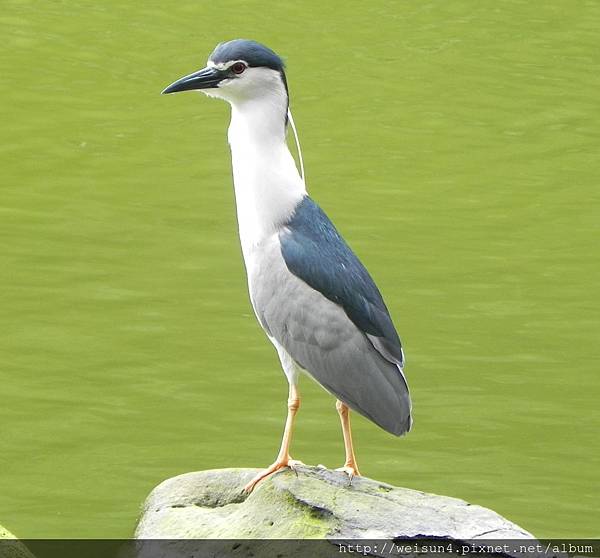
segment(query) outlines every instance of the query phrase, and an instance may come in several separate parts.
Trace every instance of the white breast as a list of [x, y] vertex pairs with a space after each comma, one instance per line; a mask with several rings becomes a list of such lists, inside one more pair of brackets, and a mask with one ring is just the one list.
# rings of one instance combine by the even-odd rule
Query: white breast
[[305, 183], [300, 176], [285, 140], [285, 116], [287, 108], [287, 97], [284, 89], [277, 93], [238, 103], [232, 102], [232, 115], [228, 136], [232, 154], [232, 162], [239, 232], [244, 258], [248, 260], [253, 249], [276, 231], [290, 217], [299, 201], [306, 195]]

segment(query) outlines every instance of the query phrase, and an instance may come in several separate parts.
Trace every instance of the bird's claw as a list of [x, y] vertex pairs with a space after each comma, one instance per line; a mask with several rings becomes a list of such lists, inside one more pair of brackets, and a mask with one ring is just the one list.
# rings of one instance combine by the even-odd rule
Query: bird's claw
[[266, 469], [257, 474], [253, 479], [244, 486], [243, 493], [249, 494], [260, 481], [277, 471], [286, 467], [290, 468], [298, 478], [298, 473], [296, 467], [304, 464], [303, 462], [289, 458], [284, 459], [278, 459]]
[[302, 462], [303, 461], [290, 459], [288, 462], [287, 466], [294, 472], [297, 478], [298, 478], [298, 472], [297, 468], [298, 466], [302, 466], [306, 465]]
[[360, 473], [356, 465], [346, 465], [344, 466], [336, 469], [336, 471], [339, 471], [345, 473], [349, 478], [349, 486], [352, 486], [352, 482], [354, 478], [355, 477], [359, 477]]

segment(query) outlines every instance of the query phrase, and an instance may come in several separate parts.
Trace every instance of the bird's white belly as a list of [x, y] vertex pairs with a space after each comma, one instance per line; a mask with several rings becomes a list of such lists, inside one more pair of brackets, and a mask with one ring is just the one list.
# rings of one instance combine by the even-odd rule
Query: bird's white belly
[[252, 306], [259, 323], [276, 349], [284, 372], [290, 384], [297, 384], [300, 368], [277, 337], [273, 335], [261, 318], [265, 298], [270, 299], [283, 288], [282, 281], [285, 281], [285, 273], [289, 273], [282, 256], [278, 233], [274, 233], [262, 242], [244, 251], [244, 258], [246, 267], [249, 293]]
[[243, 247], [243, 252], [247, 275], [248, 287], [250, 299], [258, 320], [263, 328], [265, 327], [260, 318], [260, 301], [266, 297], [273, 296], [276, 290], [281, 288], [281, 281], [285, 272], [289, 273], [282, 255], [278, 232], [275, 232], [256, 245]]

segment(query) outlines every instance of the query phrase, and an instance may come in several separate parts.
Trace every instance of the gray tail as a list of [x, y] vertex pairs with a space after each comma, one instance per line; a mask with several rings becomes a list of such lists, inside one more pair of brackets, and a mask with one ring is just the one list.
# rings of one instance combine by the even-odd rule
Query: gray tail
[[409, 432], [412, 426], [412, 404], [408, 386], [402, 370], [399, 366], [381, 359], [376, 373], [372, 368], [369, 374], [363, 376], [360, 386], [347, 386], [351, 389], [333, 389], [329, 386], [324, 386], [353, 410], [367, 418], [386, 431], [396, 436], [401, 436]]

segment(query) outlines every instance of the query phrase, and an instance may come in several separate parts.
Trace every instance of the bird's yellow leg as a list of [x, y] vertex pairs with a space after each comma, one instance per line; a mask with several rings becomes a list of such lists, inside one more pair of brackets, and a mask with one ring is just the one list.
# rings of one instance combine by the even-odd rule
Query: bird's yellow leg
[[274, 463], [254, 477], [243, 489], [247, 493], [251, 492], [258, 482], [280, 469], [287, 467], [294, 468], [295, 465], [302, 464], [302, 462], [291, 459], [289, 452], [293, 429], [295, 416], [300, 406], [300, 397], [298, 391], [297, 386], [290, 384], [288, 402], [288, 411], [282, 441], [279, 453]]
[[340, 417], [344, 442], [346, 458], [344, 466], [336, 470], [345, 472], [350, 478], [351, 481], [354, 476], [360, 476], [360, 474], [354, 453], [350, 422], [350, 408], [338, 399], [336, 402], [336, 408]]

